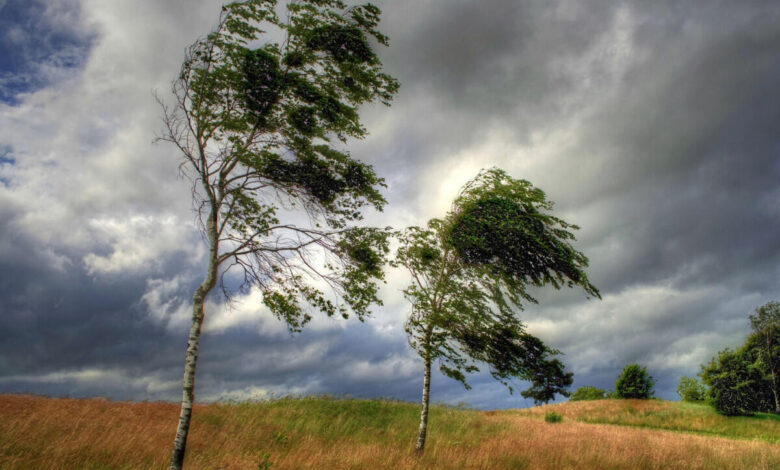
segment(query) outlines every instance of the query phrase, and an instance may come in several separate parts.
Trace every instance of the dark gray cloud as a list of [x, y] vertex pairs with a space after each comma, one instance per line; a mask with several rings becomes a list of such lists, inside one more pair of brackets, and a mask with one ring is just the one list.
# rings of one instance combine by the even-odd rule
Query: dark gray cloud
[[[392, 108], [374, 106], [365, 111], [369, 139], [349, 144], [353, 154], [372, 163], [389, 182], [387, 211], [369, 216], [370, 222], [400, 227], [443, 214], [458, 187], [483, 166], [496, 165], [543, 188], [556, 203], [556, 213], [580, 225], [577, 245], [591, 260], [590, 275], [604, 300], [587, 300], [581, 292], [536, 290], [540, 302], [521, 313], [530, 330], [565, 353], [564, 361], [575, 374], [575, 384], [611, 388], [622, 366], [637, 361], [658, 379], [658, 396], [674, 400], [678, 377], [692, 374], [719, 349], [741, 343], [748, 331], [747, 315], [757, 306], [780, 297], [780, 185], [780, 6], [775, 2], [508, 1], [391, 1], [379, 2], [392, 46], [380, 52], [388, 70], [402, 81], [402, 89]], [[149, 90], [165, 92], [181, 61], [183, 48], [215, 22], [219, 1], [195, 2], [113, 2], [113, 6], [70, 4], [51, 16], [65, 29], [95, 40], [76, 77], [33, 91], [15, 103], [0, 106], [0, 390], [142, 399], [178, 399], [191, 292], [202, 276], [203, 251], [189, 206], [188, 182], [177, 179], [174, 149], [149, 145], [159, 121]], [[392, 272], [384, 290], [385, 304], [367, 323], [318, 319], [302, 334], [291, 336], [261, 308], [257, 293], [251, 293], [230, 311], [214, 296], [202, 340], [197, 396], [203, 399], [236, 399], [293, 393], [322, 393], [419, 399], [421, 366], [407, 345], [401, 328], [409, 307], [399, 293], [407, 281], [402, 272]], [[433, 380], [433, 399], [488, 408], [531, 405], [482, 373], [473, 376], [470, 391], [436, 373]]]

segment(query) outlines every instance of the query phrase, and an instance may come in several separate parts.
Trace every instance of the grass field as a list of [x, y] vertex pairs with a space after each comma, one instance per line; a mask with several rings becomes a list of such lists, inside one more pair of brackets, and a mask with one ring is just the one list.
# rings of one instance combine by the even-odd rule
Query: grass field
[[[719, 416], [706, 406], [657, 401], [607, 400], [558, 404], [526, 410], [478, 411], [435, 406], [431, 409], [429, 438], [425, 454], [418, 458], [413, 451], [419, 409], [411, 403], [318, 398], [280, 399], [272, 402], [199, 405], [194, 413], [185, 466], [190, 469], [259, 469], [260, 454], [269, 453], [270, 469], [681, 469], [780, 469], [780, 422], [776, 417], [730, 418]], [[89, 399], [56, 399], [32, 396], [0, 395], [0, 469], [166, 469], [179, 406], [165, 403], [134, 403]], [[565, 417], [561, 423], [545, 423], [544, 414], [552, 409]]]
[[512, 411], [517, 415], [543, 419], [545, 412], [554, 411], [562, 415], [565, 419], [597, 424], [609, 424], [654, 429], [668, 430], [738, 439], [754, 439], [776, 444], [780, 444], [780, 415], [759, 413], [751, 417], [726, 417], [718, 414], [709, 406], [705, 404], [678, 402], [670, 402], [659, 400], [598, 400], [565, 403]]

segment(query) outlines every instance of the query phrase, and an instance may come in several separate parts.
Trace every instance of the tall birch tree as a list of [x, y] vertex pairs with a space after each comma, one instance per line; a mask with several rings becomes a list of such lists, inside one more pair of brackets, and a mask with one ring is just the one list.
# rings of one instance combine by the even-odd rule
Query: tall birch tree
[[520, 393], [538, 403], [550, 401], [557, 394], [569, 395], [566, 389], [573, 382], [572, 373], [566, 372], [563, 363], [555, 357], [559, 352], [527, 332], [517, 315], [525, 302], [537, 302], [527, 291], [528, 286], [551, 285], [556, 288], [579, 285], [589, 295], [600, 297], [598, 290], [590, 283], [584, 270], [588, 263], [588, 259], [569, 244], [575, 238], [570, 231], [578, 228], [549, 214], [552, 205], [543, 192], [527, 181], [514, 179], [501, 170], [494, 168], [481, 172], [463, 187], [446, 217], [429, 221], [427, 228], [409, 227], [398, 234], [400, 242], [393, 264], [407, 269], [413, 282], [403, 291], [413, 308], [405, 326], [410, 345], [422, 357], [424, 368], [421, 414], [416, 450], [422, 452], [426, 442], [432, 364], [437, 363], [442, 374], [460, 382], [468, 389], [466, 374], [478, 371], [480, 364], [486, 365], [492, 376], [512, 390], [511, 380], [516, 379], [530, 381], [532, 386]]
[[[379, 190], [385, 185], [370, 166], [353, 158], [343, 148], [349, 138], [362, 138], [367, 134], [359, 119], [358, 107], [377, 100], [387, 105], [399, 87], [395, 79], [384, 73], [374, 47], [388, 44], [388, 38], [377, 29], [381, 10], [370, 4], [349, 7], [341, 0], [299, 0], [288, 3], [283, 19], [277, 16], [276, 0], [251, 0], [224, 5], [216, 29], [187, 48], [179, 76], [173, 83], [173, 104], [161, 100], [165, 128], [160, 139], [174, 144], [182, 156], [181, 170], [192, 182], [192, 198], [209, 250], [205, 278], [193, 294], [192, 320], [186, 352], [181, 411], [169, 468], [182, 468], [193, 405], [199, 340], [204, 319], [204, 300], [218, 284], [230, 295], [222, 279], [229, 275], [240, 279], [240, 290], [261, 289], [265, 306], [293, 331], [301, 330], [315, 311], [346, 317], [351, 313], [362, 319], [371, 304], [378, 303], [377, 282], [383, 279], [382, 266], [388, 251], [386, 230], [354, 227], [366, 206], [381, 209], [386, 202]], [[276, 36], [280, 41], [263, 40]]]

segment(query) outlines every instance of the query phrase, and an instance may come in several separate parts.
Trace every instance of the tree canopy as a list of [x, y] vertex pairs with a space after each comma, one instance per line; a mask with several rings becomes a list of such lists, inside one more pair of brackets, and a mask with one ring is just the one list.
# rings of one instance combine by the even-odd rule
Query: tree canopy
[[654, 395], [653, 388], [656, 381], [647, 372], [645, 367], [640, 366], [637, 364], [630, 364], [625, 366], [615, 383], [615, 395], [619, 398], [636, 398], [643, 399], [650, 398]]
[[677, 392], [682, 401], [691, 402], [700, 402], [705, 400], [707, 391], [705, 387], [695, 378], [685, 376], [680, 378], [677, 388]]
[[[371, 42], [387, 45], [387, 38], [377, 30], [380, 10], [371, 4], [349, 7], [342, 1], [300, 1], [287, 4], [288, 16], [280, 21], [273, 0], [252, 0], [225, 5], [216, 30], [189, 47], [179, 77], [174, 83], [175, 105], [165, 107], [166, 131], [162, 138], [176, 144], [185, 158], [181, 169], [193, 182], [193, 198], [207, 236], [213, 221], [218, 264], [226, 263], [227, 271], [237, 270], [243, 278], [242, 287], [260, 286], [264, 293], [264, 303], [293, 329], [299, 329], [310, 317], [305, 304], [330, 314], [348, 315], [348, 308], [362, 316], [369, 304], [377, 301], [373, 280], [382, 273], [377, 267], [386, 250], [385, 233], [376, 229], [347, 228], [362, 217], [361, 209], [369, 205], [380, 210], [386, 202], [380, 192], [383, 182], [369, 165], [351, 157], [342, 147], [348, 138], [363, 138], [366, 132], [359, 119], [358, 105], [377, 100], [387, 103], [398, 88], [397, 81], [383, 72]], [[347, 304], [337, 305], [309, 281], [315, 277], [343, 296]], [[284, 34], [284, 41], [258, 44], [265, 33], [272, 28]], [[327, 260], [319, 265], [301, 261], [316, 251]]]
[[736, 349], [727, 348], [721, 351], [706, 364], [702, 365], [701, 379], [709, 387], [707, 395], [708, 400], [719, 413], [727, 415], [748, 415], [758, 412], [772, 412], [780, 414], [780, 401], [778, 397], [778, 372], [780, 368], [780, 346], [777, 335], [780, 330], [780, 303], [772, 301], [756, 309], [755, 315], [749, 315], [752, 331], [743, 345]]
[[582, 387], [578, 387], [574, 393], [570, 395], [569, 401], [583, 401], [598, 400], [607, 398], [607, 393], [605, 390], [601, 389], [591, 386], [584, 386]]
[[[586, 274], [587, 258], [569, 244], [575, 238], [570, 231], [577, 228], [547, 213], [553, 207], [542, 192], [527, 181], [514, 179], [500, 169], [492, 168], [481, 172], [462, 188], [445, 218], [430, 220], [426, 228], [410, 227], [398, 233], [400, 244], [393, 264], [407, 268], [413, 281], [403, 292], [413, 306], [406, 327], [410, 344], [424, 360], [428, 385], [430, 363], [437, 362], [442, 373], [469, 388], [465, 374], [476, 372], [481, 364], [486, 365], [494, 378], [512, 389], [511, 380], [516, 379], [530, 381], [531, 387], [520, 394], [537, 402], [548, 402], [557, 394], [568, 395], [567, 388], [573, 380], [561, 361], [553, 356], [560, 354], [526, 331], [517, 314], [525, 302], [536, 302], [527, 290], [528, 285], [541, 286], [549, 284], [556, 288], [579, 285], [590, 295], [599, 296], [598, 290], [589, 282]], [[424, 444], [424, 419], [418, 449]]]
[[780, 414], [780, 369], [780, 302], [772, 301], [756, 309], [756, 314], [749, 317], [756, 343], [757, 357], [755, 367], [760, 370], [763, 375], [764, 380], [769, 382], [774, 402], [774, 412]]

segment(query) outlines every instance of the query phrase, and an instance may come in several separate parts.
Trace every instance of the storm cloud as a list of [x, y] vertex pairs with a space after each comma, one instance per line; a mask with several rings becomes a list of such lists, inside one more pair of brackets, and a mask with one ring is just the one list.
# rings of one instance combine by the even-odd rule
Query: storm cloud
[[[399, 79], [402, 88], [392, 107], [372, 106], [362, 112], [370, 136], [347, 145], [353, 155], [372, 164], [388, 182], [386, 211], [366, 215], [369, 223], [399, 227], [421, 224], [445, 212], [460, 186], [483, 167], [496, 166], [545, 190], [560, 217], [580, 226], [576, 247], [590, 258], [589, 274], [604, 299], [593, 300], [576, 291], [537, 290], [538, 301], [520, 313], [530, 331], [564, 352], [563, 361], [575, 375], [575, 384], [610, 388], [623, 365], [639, 361], [658, 380], [657, 395], [674, 400], [678, 377], [697, 374], [700, 365], [722, 348], [740, 344], [749, 331], [747, 314], [767, 301], [780, 298], [780, 66], [780, 4], [768, 1], [427, 1], [378, 1], [391, 46], [379, 52], [387, 71]], [[161, 124], [153, 89], [165, 98], [187, 45], [214, 26], [220, 1], [98, 1], [28, 2], [0, 1], [0, 252], [0, 391], [174, 401], [179, 395], [191, 293], [205, 272], [204, 246], [190, 204], [188, 182], [178, 177], [176, 149], [151, 143]], [[418, 400], [423, 366], [407, 345], [402, 324], [410, 309], [400, 292], [408, 281], [403, 272], [391, 270], [382, 292], [385, 303], [365, 322], [316, 318], [302, 334], [292, 335], [262, 307], [260, 292], [250, 292], [230, 308], [215, 294], [208, 304], [196, 393], [201, 400], [260, 398], [289, 394], [329, 394]], [[433, 399], [488, 408], [530, 406], [483, 373], [473, 376], [471, 391], [438, 374], [433, 379]]]

